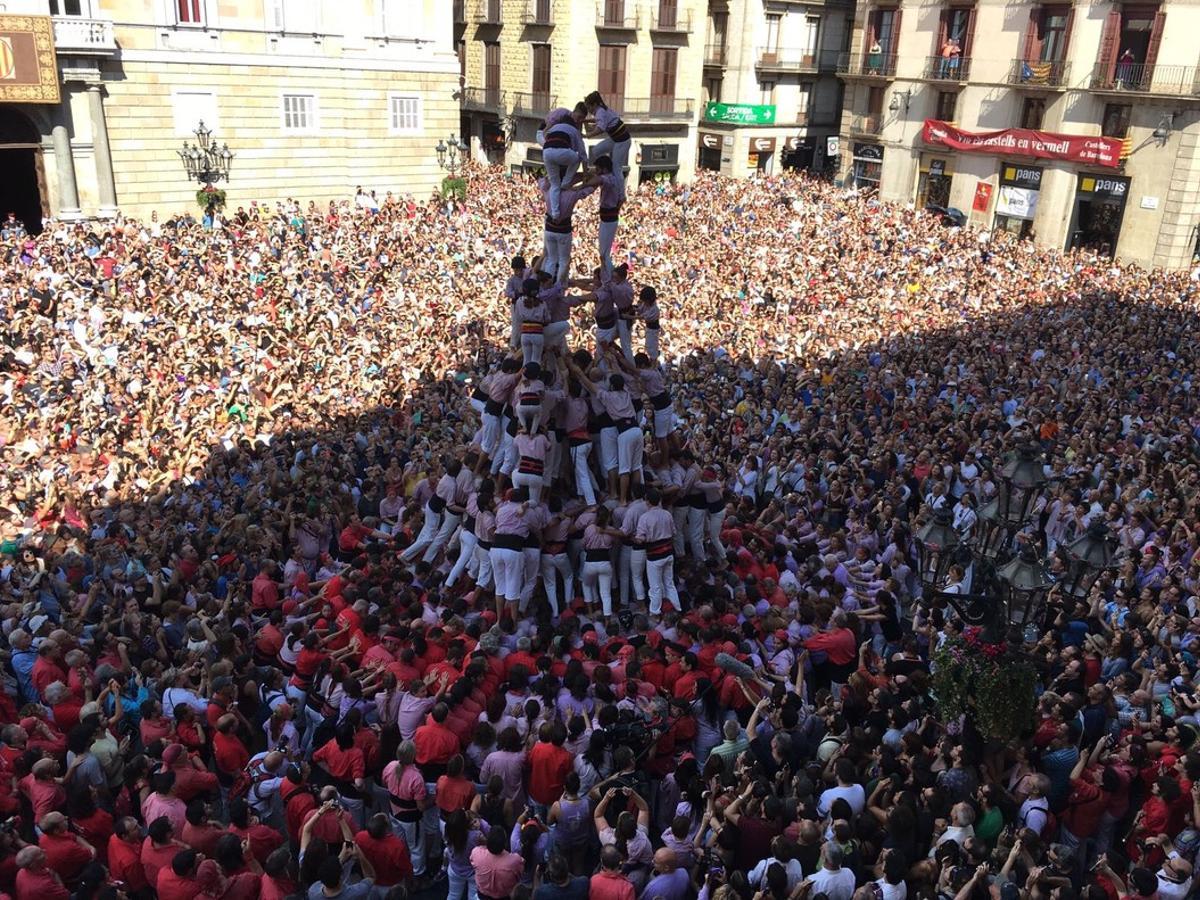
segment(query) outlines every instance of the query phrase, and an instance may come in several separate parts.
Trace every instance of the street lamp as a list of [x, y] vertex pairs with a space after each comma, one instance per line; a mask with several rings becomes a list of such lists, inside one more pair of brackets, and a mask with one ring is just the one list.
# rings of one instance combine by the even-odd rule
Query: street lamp
[[455, 178], [461, 165], [465, 162], [466, 156], [470, 147], [456, 135], [449, 135], [447, 141], [439, 140], [435, 148], [439, 165], [443, 169], [448, 172], [449, 178]]
[[[918, 575], [923, 588], [922, 603], [937, 599], [948, 603], [967, 624], [980, 626], [987, 643], [1003, 643], [1012, 629], [1023, 631], [1026, 643], [1032, 643], [1040, 632], [1046, 597], [1056, 584], [1068, 597], [1086, 599], [1099, 576], [1113, 565], [1113, 546], [1103, 522], [1092, 525], [1087, 532], [1063, 547], [1067, 560], [1066, 575], [1056, 580], [1027, 534], [1048, 479], [1044, 473], [1042, 453], [1035, 443], [1027, 442], [1019, 445], [997, 472], [997, 496], [980, 509], [974, 531], [966, 541], [954, 530], [951, 511], [940, 508], [914, 535], [918, 560]], [[966, 556], [973, 569], [969, 593], [944, 590], [950, 565]]]
[[221, 180], [229, 181], [231, 164], [234, 154], [225, 143], [219, 146], [212, 136], [211, 130], [206, 128], [201, 119], [194, 133], [197, 142], [193, 145], [185, 140], [182, 148], [176, 151], [183, 164], [189, 180], [194, 180], [203, 185], [208, 185]]

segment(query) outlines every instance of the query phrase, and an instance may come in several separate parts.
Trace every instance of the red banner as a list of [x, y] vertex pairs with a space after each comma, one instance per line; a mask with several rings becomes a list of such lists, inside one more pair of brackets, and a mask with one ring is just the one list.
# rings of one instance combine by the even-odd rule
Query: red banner
[[1042, 159], [1061, 160], [1114, 168], [1119, 167], [1122, 143], [1119, 139], [1058, 134], [1024, 129], [1008, 129], [985, 132], [967, 132], [941, 120], [925, 119], [922, 138], [925, 143], [944, 146], [966, 152], [1030, 157]]
[[973, 203], [973, 211], [986, 213], [990, 207], [990, 203], [993, 190], [993, 186], [989, 182], [980, 181], [977, 185]]

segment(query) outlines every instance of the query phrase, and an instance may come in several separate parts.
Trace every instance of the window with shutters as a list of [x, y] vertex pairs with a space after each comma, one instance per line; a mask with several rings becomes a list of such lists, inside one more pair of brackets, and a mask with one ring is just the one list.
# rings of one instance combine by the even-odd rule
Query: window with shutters
[[175, 5], [176, 18], [177, 24], [186, 25], [201, 25], [205, 24], [204, 10], [205, 4], [204, 0], [176, 0]]
[[884, 88], [882, 87], [872, 86], [869, 91], [868, 97], [867, 112], [870, 114], [881, 114], [883, 110]]
[[659, 0], [658, 7], [658, 24], [660, 29], [668, 30], [675, 28], [678, 21], [678, 0]]
[[939, 53], [944, 51], [948, 43], [953, 42], [957, 47], [960, 55], [965, 57], [970, 55], [970, 47], [973, 37], [974, 7], [953, 7], [942, 11], [939, 24], [938, 49]]
[[723, 78], [719, 77], [714, 77], [705, 79], [704, 86], [704, 102], [721, 102], [722, 98], [722, 88]]
[[779, 15], [766, 15], [766, 42], [765, 47], [767, 51], [773, 52], [777, 51], [779, 43], [779, 37], [782, 17]]
[[657, 47], [653, 49], [651, 80], [651, 113], [670, 113], [674, 111], [678, 49]]
[[598, 89], [608, 106], [618, 108], [624, 103], [626, 47], [622, 45], [601, 45], [599, 49], [599, 66]]
[[935, 118], [941, 121], [950, 122], [956, 122], [956, 112], [959, 93], [956, 91], [940, 91], [937, 95]]
[[1042, 129], [1045, 110], [1045, 99], [1040, 97], [1028, 97], [1024, 99], [1021, 115], [1020, 127], [1025, 129], [1038, 130]]
[[551, 47], [547, 44], [537, 44], [532, 46], [532, 75], [531, 90], [536, 96], [547, 99], [551, 89]]
[[898, 39], [896, 32], [897, 21], [899, 14], [897, 9], [884, 8], [872, 11], [868, 20], [867, 37], [868, 49], [878, 46], [880, 52], [886, 56], [892, 55]]
[[1038, 40], [1040, 45], [1035, 58], [1043, 62], [1059, 62], [1065, 59], [1068, 24], [1071, 12], [1070, 6], [1049, 6], [1041, 10]]
[[285, 132], [314, 132], [317, 128], [317, 99], [315, 94], [283, 94], [282, 99], [282, 127]]
[[1152, 5], [1129, 5], [1109, 11], [1102, 36], [1094, 86], [1109, 89], [1147, 90], [1151, 84], [1164, 29], [1166, 14], [1160, 7]]
[[484, 47], [484, 82], [485, 102], [490, 106], [499, 106], [499, 101], [501, 76], [500, 72], [501, 60], [500, 45], [496, 42], [485, 42]]
[[1111, 138], [1124, 139], [1128, 133], [1132, 108], [1132, 104], [1106, 104], [1102, 120], [1102, 136]]
[[422, 108], [420, 96], [398, 95], [389, 95], [389, 131], [394, 134], [420, 134], [422, 130]]
[[775, 105], [776, 101], [776, 82], [760, 82], [760, 88], [759, 105]]

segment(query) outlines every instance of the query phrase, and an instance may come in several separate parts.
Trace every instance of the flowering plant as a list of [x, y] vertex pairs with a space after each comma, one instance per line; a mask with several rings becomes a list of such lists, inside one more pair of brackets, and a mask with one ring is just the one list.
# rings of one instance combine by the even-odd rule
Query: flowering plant
[[968, 627], [962, 636], [948, 638], [933, 654], [932, 686], [941, 719], [948, 722], [965, 715], [971, 718], [981, 735], [988, 739], [1004, 741], [1017, 737], [1032, 724], [1035, 702], [1036, 669], [1028, 659], [1005, 644], [984, 641], [980, 628]]
[[201, 208], [207, 210], [210, 205], [214, 205], [219, 209], [225, 207], [226, 197], [226, 191], [216, 188], [209, 183], [196, 192], [196, 201]]

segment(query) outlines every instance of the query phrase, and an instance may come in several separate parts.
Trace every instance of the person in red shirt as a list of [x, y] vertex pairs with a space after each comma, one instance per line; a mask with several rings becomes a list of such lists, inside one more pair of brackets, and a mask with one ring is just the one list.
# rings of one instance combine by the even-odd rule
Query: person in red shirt
[[342, 802], [355, 818], [360, 820], [363, 807], [362, 792], [365, 787], [365, 760], [362, 750], [355, 746], [353, 727], [344, 722], [337, 730], [334, 738], [328, 741], [312, 755], [313, 763], [321, 767], [327, 775], [329, 781], [337, 790]]
[[55, 682], [61, 682], [65, 685], [68, 680], [68, 674], [61, 662], [61, 650], [56, 642], [46, 638], [38, 649], [38, 658], [32, 667], [31, 680], [40, 698], [44, 701], [46, 689], [51, 684]]
[[169, 866], [164, 867], [160, 870], [156, 883], [156, 889], [159, 900], [194, 900], [200, 892], [200, 884], [196, 874], [201, 857], [194, 849], [183, 849], [176, 852]]
[[573, 756], [563, 748], [566, 738], [566, 730], [560, 721], [541, 725], [538, 743], [530, 750], [528, 758], [529, 772], [527, 791], [531, 800], [542, 807], [541, 813], [544, 818], [548, 813], [548, 807], [561, 797], [567, 773], [573, 770]]
[[165, 747], [162, 758], [164, 769], [175, 773], [175, 794], [185, 803], [190, 803], [194, 798], [218, 790], [219, 780], [217, 775], [209, 771], [199, 759], [188, 754], [183, 745], [176, 743]]
[[111, 813], [97, 805], [92, 789], [85, 785], [77, 785], [72, 790], [68, 799], [68, 809], [71, 826], [95, 852], [95, 858], [102, 863], [106, 863], [107, 845], [108, 839], [113, 832], [114, 819]]
[[180, 837], [183, 844], [205, 856], [211, 856], [214, 852], [217, 841], [228, 831], [225, 826], [211, 817], [211, 810], [203, 799], [197, 798], [188, 803], [185, 823]]
[[175, 727], [173, 721], [165, 716], [160, 702], [149, 698], [140, 705], [141, 718], [139, 725], [140, 733], [143, 746], [148, 746], [159, 740], [163, 740], [169, 743]]
[[385, 814], [377, 814], [368, 821], [366, 829], [358, 832], [354, 840], [360, 851], [374, 867], [376, 885], [381, 888], [388, 888], [400, 884], [408, 885], [414, 874], [410, 855], [406, 842], [393, 833], [389, 819]]
[[56, 779], [60, 768], [56, 759], [43, 758], [34, 763], [29, 774], [20, 780], [19, 789], [31, 803], [35, 820], [41, 817], [65, 804], [66, 792]]
[[165, 868], [169, 868], [176, 853], [188, 848], [174, 838], [171, 822], [166, 816], [161, 816], [149, 823], [147, 830], [147, 835], [142, 844], [140, 859], [147, 883], [157, 885], [159, 872]]
[[15, 862], [19, 868], [16, 878], [16, 893], [15, 900], [70, 900], [70, 893], [58, 875], [48, 867], [46, 853], [39, 847], [28, 845], [18, 852]]
[[469, 810], [477, 793], [473, 782], [464, 776], [465, 760], [461, 754], [457, 754], [448, 762], [446, 774], [441, 776], [436, 782], [435, 801], [444, 819], [455, 810]]
[[674, 698], [685, 699], [692, 699], [696, 693], [696, 687], [701, 674], [697, 671], [698, 661], [695, 653], [688, 651], [682, 655], [679, 661], [680, 676], [674, 681], [672, 690]]
[[140, 858], [141, 850], [141, 832], [136, 819], [126, 816], [117, 820], [107, 845], [107, 862], [111, 879], [123, 883], [127, 892], [132, 893], [141, 891], [149, 887]]
[[209, 728], [215, 731], [219, 720], [225, 715], [233, 712], [233, 704], [236, 698], [236, 688], [230, 676], [219, 676], [213, 680], [211, 698], [206, 710], [206, 721]]
[[268, 858], [263, 867], [264, 872], [261, 878], [259, 900], [283, 900], [297, 893], [297, 884], [290, 876], [292, 853], [288, 847], [284, 846], [272, 853]]
[[600, 870], [591, 877], [588, 896], [590, 900], [634, 900], [636, 893], [632, 884], [622, 872], [623, 858], [615, 844], [609, 844], [602, 849]]
[[63, 813], [55, 811], [44, 815], [38, 824], [42, 833], [38, 841], [39, 847], [45, 852], [47, 865], [61, 877], [65, 883], [69, 885], [76, 881], [83, 870], [96, 856], [95, 848], [79, 836], [71, 833], [68, 829], [67, 819]]
[[435, 704], [426, 723], [416, 729], [413, 739], [417, 749], [416, 762], [420, 768], [427, 782], [434, 781], [444, 773], [446, 765], [451, 757], [460, 752], [462, 748], [458, 738], [445, 724], [449, 714], [449, 708], [444, 702]]
[[256, 614], [275, 610], [279, 606], [280, 600], [279, 586], [274, 578], [276, 565], [273, 561], [268, 560], [261, 563], [259, 572], [252, 582], [251, 595], [251, 605]]
[[231, 786], [239, 774], [243, 772], [250, 759], [250, 754], [238, 737], [235, 731], [237, 720], [233, 714], [226, 714], [219, 719], [216, 732], [213, 737], [213, 756], [219, 782], [226, 787]]
[[228, 830], [249, 846], [249, 853], [260, 865], [264, 863], [271, 853], [283, 844], [285, 838], [278, 831], [261, 823], [257, 816], [252, 815], [249, 806], [244, 798], [239, 797], [230, 801], [229, 808], [230, 824]]

